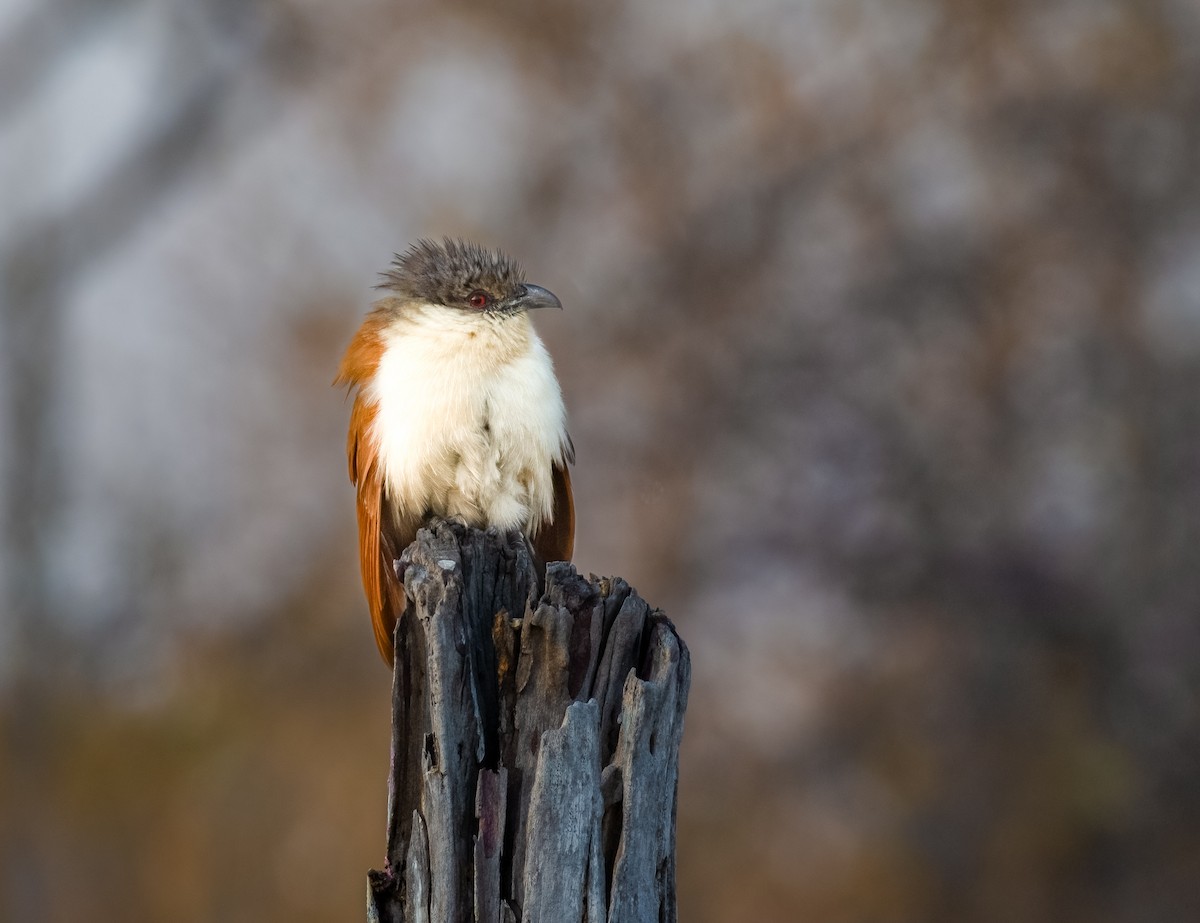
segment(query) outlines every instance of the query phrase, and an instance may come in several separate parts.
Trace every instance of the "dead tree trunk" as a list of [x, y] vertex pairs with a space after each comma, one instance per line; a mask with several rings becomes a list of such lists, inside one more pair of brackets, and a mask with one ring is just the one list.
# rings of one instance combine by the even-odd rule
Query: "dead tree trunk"
[[397, 627], [386, 868], [369, 872], [368, 919], [380, 923], [551, 923], [675, 922], [675, 823], [678, 754], [690, 677], [689, 654], [671, 623], [619, 579], [585, 580], [568, 564], [550, 565], [541, 598], [527, 544], [519, 533], [497, 534], [440, 522], [421, 532], [396, 567], [404, 574], [410, 609]]

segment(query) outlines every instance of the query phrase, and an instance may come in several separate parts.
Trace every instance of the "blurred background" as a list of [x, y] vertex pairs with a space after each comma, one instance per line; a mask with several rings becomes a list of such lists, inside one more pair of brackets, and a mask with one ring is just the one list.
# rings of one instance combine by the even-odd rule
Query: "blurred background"
[[358, 585], [353, 498], [342, 455], [349, 406], [329, 381], [391, 255], [419, 236], [461, 235], [511, 251], [568, 309], [536, 320], [559, 368], [577, 451], [578, 567], [623, 576], [675, 620], [694, 655], [678, 814], [680, 916], [687, 921], [1179, 921], [1200, 919], [1200, 15], [1194, 0], [747, 0], [739, 3], [386, 2], [382, 0], [0, 0], [0, 920], [362, 920], [366, 869], [382, 862], [389, 695]]

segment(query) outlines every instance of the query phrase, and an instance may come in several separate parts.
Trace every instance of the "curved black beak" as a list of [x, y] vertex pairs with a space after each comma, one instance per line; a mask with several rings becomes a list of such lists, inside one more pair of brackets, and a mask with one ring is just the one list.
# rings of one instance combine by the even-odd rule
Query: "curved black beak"
[[561, 303], [553, 293], [538, 285], [526, 283], [521, 286], [519, 291], [509, 302], [508, 310], [516, 312], [545, 308], [563, 309]]

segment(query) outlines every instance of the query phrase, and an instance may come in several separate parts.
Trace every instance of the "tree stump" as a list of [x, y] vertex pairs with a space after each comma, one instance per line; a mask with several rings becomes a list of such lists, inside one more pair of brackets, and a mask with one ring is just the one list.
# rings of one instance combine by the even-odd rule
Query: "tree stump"
[[397, 563], [410, 603], [396, 630], [386, 867], [369, 872], [368, 919], [374, 923], [503, 923], [561, 921], [663, 923], [676, 920], [675, 831], [678, 755], [690, 678], [689, 652], [666, 616], [648, 606], [622, 579], [583, 579], [569, 563], [549, 564], [541, 597], [530, 551], [521, 533], [484, 532], [440, 521], [423, 530]]

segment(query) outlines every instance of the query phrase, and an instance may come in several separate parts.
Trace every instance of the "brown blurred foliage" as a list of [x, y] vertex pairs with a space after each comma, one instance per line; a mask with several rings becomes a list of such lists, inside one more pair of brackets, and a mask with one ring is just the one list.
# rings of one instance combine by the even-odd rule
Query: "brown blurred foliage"
[[680, 772], [680, 910], [685, 921], [1186, 921], [1200, 913], [1200, 13], [1192, 0], [798, 0], [716, 4], [453, 3], [12, 0], [0, 13], [0, 511], [0, 920], [319, 920], [360, 918], [365, 878], [382, 851], [389, 675], [378, 663], [356, 581], [351, 497], [340, 456], [347, 408], [327, 383], [390, 252], [421, 235], [460, 234], [509, 249], [568, 306], [561, 318], [538, 319], [564, 383], [576, 446], [580, 568], [625, 577], [672, 616], [693, 649], [694, 687]]

